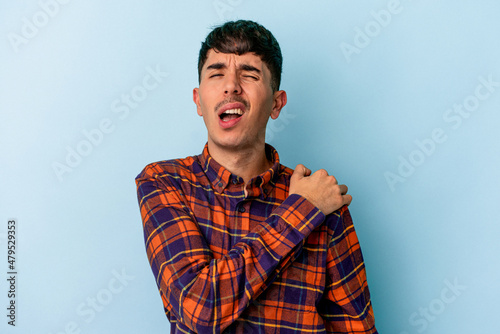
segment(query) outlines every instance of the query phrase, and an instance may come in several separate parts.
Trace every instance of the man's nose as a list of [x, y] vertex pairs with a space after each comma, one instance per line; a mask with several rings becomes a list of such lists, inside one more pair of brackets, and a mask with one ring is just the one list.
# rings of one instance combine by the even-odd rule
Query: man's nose
[[230, 73], [232, 74], [228, 74], [225, 76], [224, 89], [224, 93], [227, 94], [240, 94], [241, 92], [241, 86], [239, 78], [236, 74]]

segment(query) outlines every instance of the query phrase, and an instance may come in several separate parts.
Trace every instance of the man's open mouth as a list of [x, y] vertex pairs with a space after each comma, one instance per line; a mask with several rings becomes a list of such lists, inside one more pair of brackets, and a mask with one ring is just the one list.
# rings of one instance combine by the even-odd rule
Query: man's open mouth
[[224, 122], [228, 122], [229, 121], [240, 117], [243, 115], [243, 111], [241, 109], [237, 108], [233, 109], [230, 109], [225, 111], [219, 115], [220, 119]]

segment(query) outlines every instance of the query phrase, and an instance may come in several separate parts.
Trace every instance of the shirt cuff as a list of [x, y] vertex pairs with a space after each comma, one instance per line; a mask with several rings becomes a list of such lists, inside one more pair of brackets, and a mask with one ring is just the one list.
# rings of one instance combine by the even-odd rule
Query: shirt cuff
[[276, 227], [276, 231], [286, 234], [286, 238], [294, 244], [297, 244], [305, 238], [316, 228], [322, 224], [326, 216], [315, 206], [303, 196], [296, 194], [292, 194], [286, 198], [284, 202], [272, 213], [272, 216], [278, 216], [280, 218]]

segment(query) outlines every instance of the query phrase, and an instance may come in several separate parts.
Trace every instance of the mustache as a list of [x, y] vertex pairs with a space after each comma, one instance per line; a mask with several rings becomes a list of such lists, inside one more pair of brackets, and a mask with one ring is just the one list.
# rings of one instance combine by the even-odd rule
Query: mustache
[[237, 102], [241, 103], [246, 107], [244, 108], [249, 109], [250, 104], [248, 101], [241, 97], [237, 96], [231, 96], [218, 103], [215, 107], [215, 111], [217, 112], [221, 107], [228, 103], [232, 103]]

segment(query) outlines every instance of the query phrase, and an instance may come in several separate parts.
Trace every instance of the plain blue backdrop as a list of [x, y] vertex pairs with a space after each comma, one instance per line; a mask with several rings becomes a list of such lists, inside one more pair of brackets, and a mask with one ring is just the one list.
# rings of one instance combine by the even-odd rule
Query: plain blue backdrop
[[[493, 333], [497, 331], [499, 234], [500, 96], [500, 4], [494, 0], [470, 1], [379, 0], [375, 1], [261, 1], [239, 0], [191, 1], [94, 1], [44, 0], [0, 3], [0, 190], [0, 278], [1, 333], [168, 333], [169, 327], [144, 249], [141, 223], [133, 178], [150, 162], [199, 154], [206, 141], [206, 131], [192, 101], [192, 89], [197, 86], [197, 56], [201, 42], [213, 26], [230, 19], [254, 19], [271, 30], [280, 43], [284, 57], [282, 86], [290, 100], [279, 118], [268, 125], [267, 140], [278, 149], [283, 164], [292, 167], [302, 162], [313, 170], [324, 168], [348, 186], [354, 198], [350, 208], [363, 250], [378, 330], [382, 333]], [[17, 245], [16, 328], [7, 324], [7, 220], [17, 220]]]

